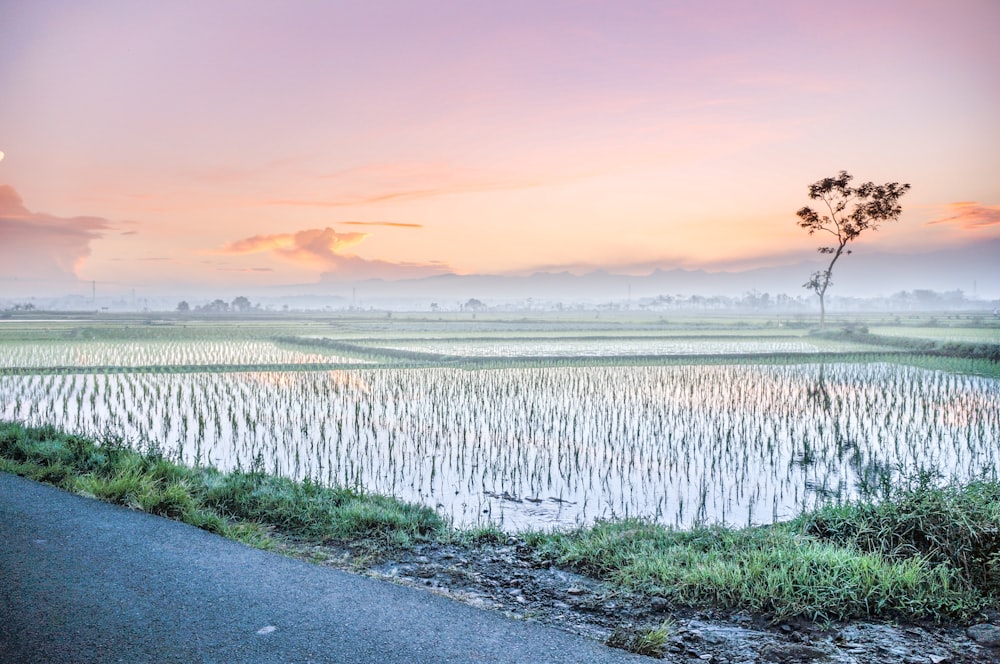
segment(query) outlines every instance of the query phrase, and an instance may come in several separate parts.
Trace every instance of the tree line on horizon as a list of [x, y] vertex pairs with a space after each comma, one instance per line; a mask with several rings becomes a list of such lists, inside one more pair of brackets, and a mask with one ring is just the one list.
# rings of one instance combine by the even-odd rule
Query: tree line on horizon
[[182, 313], [192, 312], [207, 313], [243, 313], [260, 310], [260, 304], [254, 304], [247, 298], [243, 296], [238, 296], [228, 303], [221, 299], [216, 299], [211, 302], [192, 308], [190, 304], [185, 300], [180, 301], [177, 306], [176, 311]]

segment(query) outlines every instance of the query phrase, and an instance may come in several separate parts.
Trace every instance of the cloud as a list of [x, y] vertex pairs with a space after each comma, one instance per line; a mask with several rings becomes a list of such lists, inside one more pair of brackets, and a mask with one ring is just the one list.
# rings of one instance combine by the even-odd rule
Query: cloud
[[[475, 168], [465, 165], [458, 167], [446, 163], [400, 161], [365, 164], [318, 176], [318, 180], [331, 181], [323, 184], [319, 192], [306, 195], [254, 201], [253, 205], [331, 208], [360, 206], [413, 201], [453, 195], [521, 190], [569, 182], [592, 176], [593, 169], [579, 170], [557, 174], [547, 167], [543, 173], [527, 174], [517, 171]], [[324, 190], [337, 193], [324, 194]]]
[[941, 224], [955, 224], [966, 230], [973, 230], [1000, 225], [1000, 206], [983, 205], [974, 201], [964, 201], [947, 204], [945, 208], [951, 215], [929, 222], [928, 225]]
[[447, 264], [439, 261], [432, 261], [427, 263], [407, 262], [395, 262], [365, 259], [355, 256], [346, 256], [339, 259], [334, 269], [324, 272], [320, 275], [321, 280], [331, 282], [346, 280], [379, 279], [386, 280], [394, 280], [418, 278], [451, 273], [452, 271]]
[[424, 190], [411, 190], [363, 196], [350, 196], [334, 200], [283, 199], [278, 199], [266, 201], [266, 205], [304, 207], [322, 207], [326, 208], [362, 205], [384, 202], [392, 200], [409, 200], [440, 195], [444, 191], [440, 189], [426, 189]]
[[342, 225], [363, 226], [374, 226], [400, 228], [424, 228], [423, 224], [392, 222], [372, 222], [350, 221], [338, 222]]
[[359, 206], [395, 201], [406, 201], [424, 199], [453, 194], [510, 190], [539, 186], [541, 182], [530, 182], [488, 183], [400, 190], [364, 195], [355, 195], [329, 200], [287, 199], [278, 199], [265, 201], [264, 205], [306, 207], [321, 207], [325, 208]]
[[218, 271], [229, 272], [252, 273], [269, 273], [273, 272], [273, 268], [267, 267], [232, 268], [230, 267], [218, 267]]
[[309, 229], [287, 234], [265, 235], [256, 235], [230, 243], [221, 250], [222, 254], [239, 255], [267, 252], [273, 253], [283, 258], [297, 262], [303, 262], [321, 268], [335, 267], [341, 257], [341, 252], [362, 242], [369, 234], [357, 232], [340, 233], [329, 227], [321, 229]]
[[308, 266], [319, 271], [323, 279], [347, 277], [354, 279], [382, 278], [393, 279], [439, 274], [450, 271], [447, 265], [438, 262], [424, 263], [394, 262], [365, 259], [345, 252], [362, 242], [370, 234], [359, 232], [340, 232], [327, 227], [320, 229], [307, 229], [292, 233], [268, 235], [256, 235], [227, 244], [218, 253], [226, 255], [243, 255], [261, 253], [270, 253], [280, 258]]
[[7, 185], [0, 185], [0, 274], [3, 278], [29, 282], [62, 282], [78, 280], [77, 272], [91, 252], [90, 243], [104, 236], [103, 231], [114, 230], [114, 224], [104, 218], [87, 216], [64, 218], [48, 214], [29, 211], [14, 188]]

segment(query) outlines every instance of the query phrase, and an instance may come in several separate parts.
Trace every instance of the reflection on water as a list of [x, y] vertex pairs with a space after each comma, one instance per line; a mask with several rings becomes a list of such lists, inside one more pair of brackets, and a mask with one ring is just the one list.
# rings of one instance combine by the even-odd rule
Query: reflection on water
[[811, 404], [816, 408], [825, 413], [829, 413], [831, 405], [831, 400], [828, 388], [827, 390], [824, 374], [825, 368], [825, 364], [821, 363], [815, 380], [807, 390], [807, 397]]
[[817, 502], [840, 500], [891, 481], [900, 468], [935, 468], [958, 477], [996, 471], [1000, 463], [1000, 381], [884, 364], [830, 364], [786, 366], [759, 365], [516, 369], [477, 371], [439, 369], [177, 374], [79, 374], [0, 377], [0, 417], [54, 424], [81, 432], [117, 432], [138, 443], [154, 441], [185, 462], [247, 468], [260, 458], [268, 471], [358, 487], [436, 506], [462, 526], [494, 521], [509, 529], [572, 524], [613, 516], [646, 516], [668, 524], [688, 525], [695, 521], [756, 523], [785, 518]]

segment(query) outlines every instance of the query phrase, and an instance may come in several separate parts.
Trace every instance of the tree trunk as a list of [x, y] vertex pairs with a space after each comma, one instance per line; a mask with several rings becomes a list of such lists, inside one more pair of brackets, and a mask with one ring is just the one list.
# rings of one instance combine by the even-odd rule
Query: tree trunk
[[825, 325], [825, 310], [824, 293], [819, 293], [820, 309], [820, 328], [823, 329]]

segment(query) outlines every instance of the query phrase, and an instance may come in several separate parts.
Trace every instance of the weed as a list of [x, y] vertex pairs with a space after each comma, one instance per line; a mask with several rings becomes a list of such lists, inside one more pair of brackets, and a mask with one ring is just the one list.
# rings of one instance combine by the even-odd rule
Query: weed
[[640, 629], [626, 628], [619, 627], [609, 636], [605, 643], [610, 647], [621, 649], [632, 653], [660, 659], [664, 657], [667, 640], [673, 632], [674, 627], [672, 621], [667, 620], [658, 626]]

